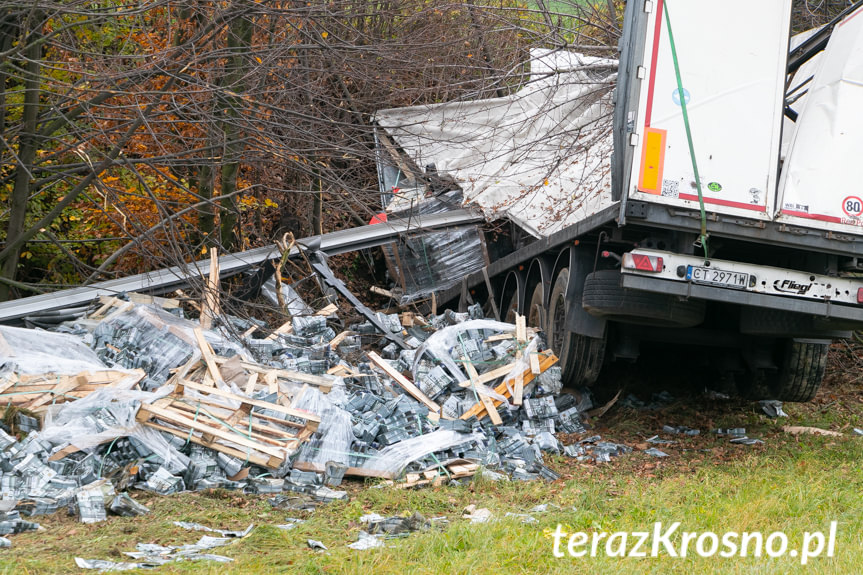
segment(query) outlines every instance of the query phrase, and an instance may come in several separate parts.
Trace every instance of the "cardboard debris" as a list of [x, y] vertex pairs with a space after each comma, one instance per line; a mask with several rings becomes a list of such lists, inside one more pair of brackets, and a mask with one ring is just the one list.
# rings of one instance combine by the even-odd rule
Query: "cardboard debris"
[[793, 435], [807, 434], [829, 436], [837, 436], [841, 437], [843, 434], [835, 431], [812, 427], [800, 426], [783, 426], [782, 430]]

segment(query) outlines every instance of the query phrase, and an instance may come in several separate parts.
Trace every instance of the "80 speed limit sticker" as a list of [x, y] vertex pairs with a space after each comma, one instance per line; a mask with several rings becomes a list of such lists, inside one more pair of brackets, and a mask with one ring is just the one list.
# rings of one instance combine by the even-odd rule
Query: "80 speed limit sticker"
[[844, 213], [849, 216], [854, 217], [860, 216], [863, 212], [863, 201], [860, 197], [854, 196], [848, 196], [842, 202], [842, 208]]

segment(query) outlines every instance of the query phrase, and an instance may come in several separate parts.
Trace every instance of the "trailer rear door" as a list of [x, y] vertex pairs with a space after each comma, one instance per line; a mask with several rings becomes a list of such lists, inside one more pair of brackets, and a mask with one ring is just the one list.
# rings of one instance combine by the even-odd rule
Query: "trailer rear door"
[[[633, 131], [627, 144], [635, 146], [628, 189], [629, 198], [697, 209], [698, 197], [680, 101], [686, 100], [705, 205], [709, 211], [770, 220], [774, 211], [791, 6], [791, 0], [740, 0], [682, 1], [648, 0], [645, 4], [648, 22], [642, 62], [634, 74], [640, 83], [637, 116], [626, 118]], [[665, 10], [670, 20], [684, 91], [679, 94]]]
[[863, 7], [848, 16], [834, 28], [827, 48], [819, 58], [819, 66], [809, 86], [804, 107], [800, 111], [784, 165], [779, 191], [778, 220], [805, 226], [857, 234], [863, 234], [863, 120]]

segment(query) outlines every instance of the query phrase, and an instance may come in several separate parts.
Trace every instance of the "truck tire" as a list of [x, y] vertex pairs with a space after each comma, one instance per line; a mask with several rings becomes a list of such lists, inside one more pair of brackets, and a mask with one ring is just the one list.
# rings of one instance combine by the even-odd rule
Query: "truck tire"
[[524, 314], [526, 317], [526, 326], [543, 329], [543, 321], [544, 317], [543, 308], [543, 285], [540, 281], [535, 287], [532, 294]]
[[548, 340], [553, 352], [558, 354], [564, 386], [572, 388], [591, 385], [596, 382], [603, 364], [606, 344], [606, 337], [596, 338], [576, 334], [566, 329], [566, 318], [571, 304], [566, 298], [569, 275], [568, 267], [560, 271], [552, 288], [549, 303], [547, 327]]
[[614, 321], [671, 327], [692, 327], [703, 322], [705, 314], [705, 303], [701, 300], [682, 300], [675, 296], [659, 293], [621, 288], [619, 270], [600, 270], [588, 275], [584, 283], [583, 306], [589, 313]]
[[502, 306], [500, 311], [502, 322], [515, 324], [515, 317], [518, 312], [518, 289], [516, 289], [507, 297], [505, 297], [505, 301], [502, 302]]
[[821, 384], [824, 375], [830, 344], [787, 340], [783, 346], [779, 370], [760, 370], [750, 375], [748, 388], [746, 392], [747, 397], [754, 399], [776, 399], [789, 402], [807, 402], [814, 398]]

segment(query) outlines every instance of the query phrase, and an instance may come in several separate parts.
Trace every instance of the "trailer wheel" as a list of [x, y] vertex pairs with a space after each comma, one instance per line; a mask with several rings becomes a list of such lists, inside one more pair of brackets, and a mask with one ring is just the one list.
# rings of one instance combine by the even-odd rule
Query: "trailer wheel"
[[692, 327], [703, 322], [705, 314], [705, 301], [692, 299], [684, 300], [668, 294], [627, 289], [620, 286], [620, 270], [600, 270], [587, 275], [584, 286], [583, 305], [586, 310], [593, 315], [607, 318], [608, 320], [671, 327]]
[[746, 395], [753, 399], [776, 399], [789, 402], [807, 402], [814, 398], [821, 384], [824, 375], [830, 344], [788, 340], [783, 343], [779, 370], [760, 369], [753, 373], [750, 372]]
[[527, 308], [524, 313], [526, 317], [526, 322], [527, 326], [543, 329], [543, 318], [543, 285], [540, 281], [534, 289]]
[[515, 289], [504, 302], [500, 311], [501, 315], [501, 320], [507, 323], [515, 324], [515, 317], [518, 312], [518, 289]]
[[589, 386], [597, 380], [604, 360], [606, 337], [596, 338], [576, 334], [566, 329], [566, 317], [569, 312], [570, 303], [566, 298], [567, 288], [569, 280], [569, 269], [565, 268], [560, 271], [552, 288], [549, 303], [547, 329], [548, 339], [552, 349], [558, 355], [562, 373], [562, 379], [565, 387]]

